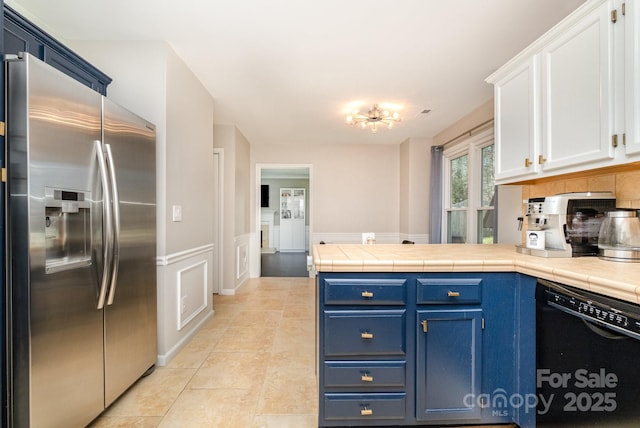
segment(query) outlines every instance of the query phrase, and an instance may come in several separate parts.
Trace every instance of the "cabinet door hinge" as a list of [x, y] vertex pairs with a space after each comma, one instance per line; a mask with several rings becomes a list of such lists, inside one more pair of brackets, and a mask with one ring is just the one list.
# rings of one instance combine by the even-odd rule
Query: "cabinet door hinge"
[[612, 23], [616, 23], [617, 21], [617, 10], [615, 9], [611, 11], [611, 21]]
[[485, 326], [485, 320], [486, 319], [482, 318], [481, 323], [481, 329], [484, 330]]
[[616, 134], [615, 133], [612, 137], [612, 146], [615, 148], [619, 147], [618, 146], [618, 135]]

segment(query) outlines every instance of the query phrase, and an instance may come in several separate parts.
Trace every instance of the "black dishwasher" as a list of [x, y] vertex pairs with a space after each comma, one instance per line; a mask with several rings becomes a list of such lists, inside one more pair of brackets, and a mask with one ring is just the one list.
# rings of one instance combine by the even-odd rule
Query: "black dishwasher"
[[572, 287], [539, 279], [536, 291], [536, 303], [537, 427], [640, 427], [640, 306]]

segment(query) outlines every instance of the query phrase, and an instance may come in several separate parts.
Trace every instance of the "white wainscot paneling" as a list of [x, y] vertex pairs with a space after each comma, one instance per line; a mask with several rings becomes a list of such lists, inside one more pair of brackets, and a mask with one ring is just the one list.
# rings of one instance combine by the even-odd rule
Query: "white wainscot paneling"
[[177, 271], [177, 297], [176, 302], [178, 306], [176, 311], [178, 315], [177, 324], [178, 330], [181, 330], [200, 313], [207, 309], [207, 294], [208, 289], [207, 278], [207, 261], [202, 261], [188, 267]]
[[158, 365], [162, 366], [167, 364], [192, 338], [213, 314], [213, 245], [206, 245], [157, 258], [158, 286]]
[[237, 246], [237, 279], [240, 279], [247, 274], [249, 265], [248, 258], [248, 244], [243, 243]]
[[240, 235], [235, 238], [236, 266], [236, 272], [235, 283], [230, 287], [226, 286], [221, 290], [221, 294], [229, 295], [233, 295], [238, 288], [249, 278], [250, 270], [253, 261], [260, 260], [259, 233], [247, 234]]

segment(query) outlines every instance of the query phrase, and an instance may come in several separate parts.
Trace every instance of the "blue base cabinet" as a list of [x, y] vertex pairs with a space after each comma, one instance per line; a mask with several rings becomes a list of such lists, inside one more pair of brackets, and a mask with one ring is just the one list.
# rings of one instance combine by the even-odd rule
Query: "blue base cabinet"
[[357, 426], [417, 426], [457, 424], [492, 424], [515, 423], [522, 427], [535, 427], [535, 278], [515, 273], [319, 273], [317, 277], [318, 327], [319, 427]]
[[416, 337], [416, 419], [420, 421], [477, 421], [481, 419], [481, 408], [477, 404], [475, 398], [480, 396], [482, 357], [482, 309], [434, 310], [418, 311], [418, 331]]

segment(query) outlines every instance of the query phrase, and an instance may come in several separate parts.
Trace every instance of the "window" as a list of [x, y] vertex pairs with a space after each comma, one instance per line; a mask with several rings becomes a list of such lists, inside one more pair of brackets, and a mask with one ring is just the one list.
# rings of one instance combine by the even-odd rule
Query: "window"
[[447, 237], [447, 243], [480, 243], [489, 244], [493, 243], [494, 231], [494, 154], [493, 129], [489, 129], [469, 138], [453, 147], [444, 151], [444, 195], [443, 236]]

